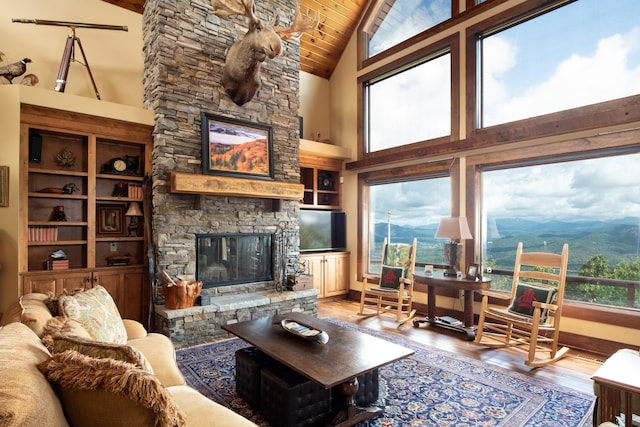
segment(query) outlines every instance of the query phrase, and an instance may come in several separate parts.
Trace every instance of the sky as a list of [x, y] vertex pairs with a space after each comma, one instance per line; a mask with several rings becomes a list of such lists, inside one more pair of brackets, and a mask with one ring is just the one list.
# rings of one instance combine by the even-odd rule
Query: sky
[[[579, 0], [558, 10], [487, 38], [483, 50], [487, 60], [483, 68], [485, 125], [501, 123], [640, 93], [640, 0]], [[486, 177], [485, 187], [490, 186], [491, 190], [485, 201], [495, 215], [501, 217], [539, 219], [609, 219], [630, 216], [640, 217], [640, 155], [635, 155], [515, 169], [505, 172], [492, 172]], [[415, 140], [416, 128], [441, 135], [443, 123], [449, 123], [449, 109], [434, 109], [432, 105], [449, 105], [447, 85], [436, 85], [449, 72], [439, 64], [426, 72], [416, 73], [414, 83], [402, 78], [402, 84], [394, 85], [391, 79], [384, 82], [385, 99], [419, 99], [414, 117], [410, 117], [391, 102], [384, 102], [390, 107], [377, 114], [391, 126], [382, 126], [377, 121], [376, 130], [383, 132], [380, 141]], [[437, 222], [440, 216], [449, 215], [449, 199], [437, 194], [448, 194], [448, 179], [443, 179], [444, 184], [416, 182], [376, 189], [376, 222], [386, 221], [388, 210], [392, 212], [392, 224], [421, 225]], [[415, 23], [416, 17], [429, 16], [429, 12], [420, 13], [414, 8], [407, 23]], [[402, 207], [404, 214], [394, 216], [389, 205]], [[418, 3], [412, 0], [407, 2], [415, 7]]]

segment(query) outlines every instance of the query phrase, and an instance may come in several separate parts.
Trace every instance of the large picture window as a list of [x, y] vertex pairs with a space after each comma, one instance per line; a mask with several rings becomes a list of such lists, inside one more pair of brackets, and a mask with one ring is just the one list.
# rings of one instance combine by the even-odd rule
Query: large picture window
[[[640, 309], [640, 175], [635, 172], [640, 161], [640, 152], [631, 154], [496, 170], [488, 170], [483, 173], [482, 203], [483, 207], [483, 260], [485, 268], [500, 270], [513, 270], [517, 242], [523, 242], [525, 251], [560, 252], [564, 242], [569, 244], [568, 278], [565, 298], [584, 302]], [[492, 281], [492, 288], [511, 289], [510, 277], [503, 276]]]
[[377, 8], [366, 31], [367, 35], [367, 41], [366, 58], [371, 57], [396, 45], [450, 18], [452, 9], [451, 0], [424, 0], [419, 2], [404, 0], [382, 0]]
[[366, 124], [368, 131], [365, 136], [366, 152], [374, 152], [451, 134], [451, 55], [447, 52], [443, 52], [430, 59], [420, 63], [416, 63], [370, 81], [366, 85], [366, 110], [367, 120]]
[[440, 177], [403, 182], [385, 183], [372, 183], [367, 187], [369, 192], [368, 235], [369, 258], [368, 273], [380, 273], [380, 261], [383, 242], [385, 238], [394, 243], [411, 243], [414, 237], [418, 240], [416, 259], [417, 264], [444, 264], [441, 240], [436, 240], [434, 236], [441, 217], [450, 216], [450, 177]]
[[513, 21], [485, 32], [479, 37], [480, 67], [481, 74], [478, 78], [479, 127], [486, 127], [619, 98], [640, 93], [640, 2], [633, 0], [602, 1], [598, 0], [580, 0], [568, 4], [532, 19], [524, 16], [516, 26]]

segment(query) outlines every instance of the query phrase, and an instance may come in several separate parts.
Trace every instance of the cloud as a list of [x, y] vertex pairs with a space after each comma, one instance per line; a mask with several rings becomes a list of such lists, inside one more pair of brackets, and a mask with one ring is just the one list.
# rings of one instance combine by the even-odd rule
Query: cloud
[[[557, 64], [552, 74], [547, 80], [526, 88], [523, 94], [515, 95], [527, 83], [512, 74], [511, 79], [505, 78], [505, 73], [509, 71], [517, 73], [518, 55], [521, 49], [517, 45], [517, 41], [508, 39], [508, 33], [501, 33], [485, 40], [483, 47], [485, 58], [483, 62], [484, 125], [487, 126], [527, 118], [640, 93], [640, 65], [630, 65], [640, 49], [640, 28], [637, 27], [625, 34], [615, 34], [599, 40], [592, 55], [588, 56], [572, 53]], [[540, 68], [540, 73], [545, 72], [549, 66], [542, 56], [535, 66]], [[510, 87], [507, 82], [515, 86]]]

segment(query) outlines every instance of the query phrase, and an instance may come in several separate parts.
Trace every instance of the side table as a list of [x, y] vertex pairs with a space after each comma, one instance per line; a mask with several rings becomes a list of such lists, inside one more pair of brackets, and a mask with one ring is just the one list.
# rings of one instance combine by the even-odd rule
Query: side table
[[599, 387], [598, 400], [596, 408], [597, 423], [595, 425], [608, 421], [615, 422], [616, 418], [623, 412], [625, 416], [625, 427], [632, 427], [633, 401], [634, 394], [636, 400], [640, 399], [640, 352], [636, 349], [621, 349], [608, 358], [592, 377], [595, 384]]
[[[492, 279], [485, 277], [475, 280], [466, 279], [465, 277], [459, 278], [452, 276], [446, 276], [440, 272], [436, 272], [430, 275], [420, 272], [415, 272], [414, 277], [415, 283], [426, 285], [428, 289], [427, 317], [423, 319], [417, 319], [413, 321], [414, 327], [418, 327], [422, 324], [427, 323], [431, 325], [442, 327], [463, 333], [468, 341], [473, 341], [475, 338], [474, 312], [473, 308], [474, 294], [475, 290], [485, 290], [489, 288]], [[436, 316], [436, 288], [439, 287], [461, 290], [464, 291], [464, 320], [460, 323], [452, 323]]]

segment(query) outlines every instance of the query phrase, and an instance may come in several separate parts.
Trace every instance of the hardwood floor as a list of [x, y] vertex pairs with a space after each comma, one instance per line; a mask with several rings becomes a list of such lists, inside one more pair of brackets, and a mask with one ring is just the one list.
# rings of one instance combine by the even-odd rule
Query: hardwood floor
[[565, 386], [584, 393], [593, 394], [591, 377], [602, 363], [597, 356], [570, 350], [567, 356], [553, 364], [542, 368], [532, 369], [524, 364], [527, 355], [521, 350], [512, 348], [504, 349], [487, 349], [465, 340], [461, 334], [434, 327], [426, 326], [414, 328], [410, 322], [399, 328], [392, 318], [388, 316], [364, 318], [357, 314], [359, 303], [345, 299], [325, 299], [318, 302], [318, 318], [329, 317], [339, 319], [372, 329], [402, 336], [414, 341], [441, 349], [453, 352], [545, 381], [555, 384]]

